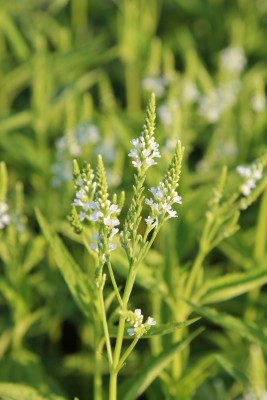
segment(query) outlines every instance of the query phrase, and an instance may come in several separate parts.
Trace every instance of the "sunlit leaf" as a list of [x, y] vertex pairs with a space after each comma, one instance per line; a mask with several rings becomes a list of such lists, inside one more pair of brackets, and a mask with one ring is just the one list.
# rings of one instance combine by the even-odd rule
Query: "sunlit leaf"
[[52, 232], [49, 226], [42, 215], [39, 210], [36, 210], [36, 215], [45, 237], [51, 247], [58, 267], [76, 303], [84, 314], [86, 317], [91, 317], [94, 294], [93, 287], [88, 278], [81, 270], [72, 257], [56, 233]]
[[204, 329], [200, 328], [198, 330], [181, 341], [172, 345], [166, 349], [156, 357], [151, 358], [148, 363], [141, 367], [138, 373], [133, 376], [124, 382], [119, 389], [119, 394], [118, 398], [126, 400], [133, 400], [138, 398], [147, 388], [159, 375], [168, 364], [172, 361], [176, 354], [186, 348], [192, 340], [196, 338]]

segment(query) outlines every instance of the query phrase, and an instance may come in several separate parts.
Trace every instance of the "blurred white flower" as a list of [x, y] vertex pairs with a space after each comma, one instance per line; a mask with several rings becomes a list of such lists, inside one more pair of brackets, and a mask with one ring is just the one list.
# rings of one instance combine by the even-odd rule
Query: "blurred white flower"
[[256, 112], [260, 112], [264, 111], [264, 110], [266, 106], [266, 98], [264, 94], [263, 93], [261, 94], [259, 93], [252, 97], [251, 101], [251, 105], [252, 109]]
[[193, 103], [197, 101], [200, 95], [200, 94], [196, 86], [192, 81], [186, 80], [183, 85], [182, 95], [184, 102], [189, 103]]
[[6, 227], [10, 222], [10, 217], [8, 213], [8, 207], [7, 203], [3, 202], [1, 202], [0, 205], [0, 229], [2, 229]]
[[168, 126], [172, 124], [173, 120], [172, 111], [170, 107], [166, 104], [162, 104], [162, 105], [158, 107], [158, 115], [160, 120], [163, 124]]
[[149, 92], [154, 92], [157, 97], [162, 97], [164, 94], [167, 82], [165, 78], [163, 77], [154, 77], [150, 76], [152, 77], [147, 77], [143, 79], [142, 83], [142, 87], [146, 90], [151, 91]]
[[242, 166], [238, 166], [236, 169], [239, 175], [245, 179], [244, 183], [242, 184], [240, 189], [242, 193], [244, 196], [248, 196], [251, 192], [256, 186], [256, 182], [262, 178], [262, 174], [263, 168], [261, 165], [251, 164], [250, 166], [246, 167]]
[[228, 47], [224, 49], [220, 52], [220, 62], [221, 68], [230, 72], [237, 73], [241, 73], [245, 67], [247, 63], [247, 59], [246, 59], [244, 51], [241, 47], [235, 46], [231, 47]]

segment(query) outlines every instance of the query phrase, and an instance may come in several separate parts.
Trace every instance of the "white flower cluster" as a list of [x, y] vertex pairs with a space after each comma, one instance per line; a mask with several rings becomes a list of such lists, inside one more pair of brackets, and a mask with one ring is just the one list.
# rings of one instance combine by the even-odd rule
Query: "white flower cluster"
[[146, 143], [144, 136], [142, 134], [140, 137], [131, 141], [131, 142], [134, 147], [127, 156], [134, 158], [132, 162], [133, 166], [137, 168], [142, 168], [147, 169], [151, 166], [158, 163], [153, 159], [161, 157], [160, 153], [158, 149], [159, 145], [155, 140], [153, 135]]
[[77, 191], [76, 191], [74, 200], [72, 204], [76, 207], [81, 207], [81, 209], [78, 213], [78, 217], [81, 222], [85, 220], [89, 211], [95, 209], [95, 203], [92, 199], [94, 194], [95, 194], [96, 188], [96, 182], [93, 182], [94, 176], [93, 172], [91, 172], [89, 176], [86, 177], [85, 174], [82, 174], [81, 178], [77, 180], [76, 179], [75, 185], [76, 184]]
[[254, 95], [251, 100], [251, 106], [254, 111], [259, 113], [265, 110], [266, 106], [266, 97], [264, 93], [258, 93]]
[[51, 183], [53, 187], [60, 187], [64, 182], [72, 181], [72, 165], [70, 161], [70, 156], [79, 156], [82, 152], [85, 145], [91, 144], [95, 145], [99, 141], [100, 137], [99, 129], [93, 124], [89, 122], [84, 122], [75, 127], [74, 129], [68, 132], [63, 136], [58, 138], [55, 143], [56, 151], [56, 158], [55, 162], [51, 165], [52, 178]]
[[221, 68], [230, 72], [237, 73], [238, 73], [242, 72], [245, 67], [247, 63], [247, 59], [246, 59], [244, 51], [241, 47], [236, 46], [234, 47], [228, 47], [222, 50], [220, 54], [220, 62]]
[[141, 309], [135, 309], [134, 314], [134, 321], [130, 321], [133, 327], [126, 330], [129, 336], [140, 336], [149, 330], [151, 326], [157, 325], [156, 324], [156, 322], [154, 318], [150, 317], [149, 316], [144, 324], [143, 321], [143, 316], [141, 312]]
[[93, 183], [94, 175], [91, 171], [87, 179], [83, 173], [82, 177], [75, 182], [78, 189], [76, 192], [72, 205], [81, 209], [78, 213], [78, 217], [81, 223], [82, 222], [87, 219], [92, 222], [96, 222], [105, 226], [105, 235], [108, 239], [108, 248], [103, 250], [104, 242], [104, 235], [95, 233], [91, 236], [96, 242], [90, 244], [91, 249], [96, 251], [105, 250], [109, 252], [115, 249], [116, 245], [110, 242], [109, 242], [119, 230], [115, 227], [120, 223], [117, 217], [121, 210], [119, 209], [117, 204], [113, 204], [110, 200], [101, 201], [100, 199], [94, 199], [96, 191], [96, 182]]
[[0, 205], [0, 229], [4, 229], [10, 222], [10, 217], [8, 213], [8, 206], [5, 202], [1, 202]]
[[145, 203], [151, 207], [151, 214], [145, 220], [148, 226], [158, 227], [158, 220], [159, 216], [164, 215], [165, 219], [174, 218], [172, 217], [177, 217], [177, 212], [171, 208], [174, 203], [182, 204], [182, 199], [175, 190], [174, 188], [170, 187], [171, 185], [166, 186], [164, 182], [160, 182], [157, 187], [152, 187], [150, 190], [154, 197], [154, 199], [150, 198], [145, 200]]
[[142, 82], [142, 87], [146, 90], [150, 92], [154, 92], [157, 97], [161, 97], [164, 95], [167, 83], [167, 82], [166, 78], [162, 77], [152, 76], [151, 76], [144, 78], [144, 80]]
[[245, 178], [245, 182], [242, 184], [240, 189], [242, 193], [244, 196], [248, 196], [251, 192], [256, 186], [256, 182], [262, 178], [262, 174], [263, 168], [261, 165], [257, 165], [254, 163], [247, 167], [243, 166], [238, 166], [237, 169], [238, 174], [242, 177]]
[[206, 118], [209, 122], [214, 123], [218, 121], [220, 117], [223, 112], [231, 107], [235, 104], [237, 100], [237, 96], [240, 90], [240, 82], [237, 80], [233, 80], [228, 83], [221, 86], [216, 87], [212, 90], [205, 96], [199, 96], [198, 101], [198, 113], [202, 116]]
[[237, 400], [267, 400], [267, 393], [266, 391], [262, 391], [259, 393], [255, 393], [254, 391], [250, 391], [246, 393], [243, 396], [238, 398]]
[[[100, 234], [94, 233], [91, 237], [97, 242], [90, 244], [91, 249], [97, 252], [103, 251], [103, 253], [108, 252], [108, 253], [116, 249], [116, 245], [110, 241], [119, 231], [119, 229], [115, 227], [120, 223], [117, 216], [121, 211], [116, 204], [112, 204], [108, 199], [104, 202], [96, 201], [92, 202], [93, 209], [92, 207], [93, 212], [90, 216], [90, 221], [97, 222], [105, 226], [105, 235], [107, 238], [107, 247], [105, 250], [104, 247], [105, 239], [104, 234]], [[103, 261], [107, 260], [106, 259], [104, 254]]]

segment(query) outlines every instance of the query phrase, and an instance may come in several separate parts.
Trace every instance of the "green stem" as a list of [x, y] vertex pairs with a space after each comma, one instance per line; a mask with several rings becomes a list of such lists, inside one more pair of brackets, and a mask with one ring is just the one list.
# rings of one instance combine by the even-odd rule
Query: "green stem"
[[112, 284], [116, 294], [117, 299], [121, 307], [122, 307], [123, 303], [122, 304], [122, 299], [119, 292], [113, 271], [110, 261], [109, 257], [107, 260], [107, 262], [108, 268]]
[[123, 366], [125, 361], [128, 357], [136, 345], [139, 340], [139, 337], [135, 337], [131, 344], [127, 349], [120, 359], [120, 360], [116, 369], [116, 373], [120, 372], [119, 371]]
[[102, 352], [104, 340], [102, 338], [99, 342], [99, 340], [97, 337], [97, 342], [95, 347], [94, 362], [94, 400], [102, 400], [102, 395], [103, 391], [102, 384]]
[[264, 256], [266, 247], [267, 229], [267, 191], [266, 189], [262, 196], [261, 203], [258, 218], [256, 233], [255, 243], [254, 250], [254, 256], [257, 261], [262, 260]]
[[[117, 386], [118, 366], [120, 362], [120, 357], [121, 353], [124, 334], [125, 320], [123, 315], [121, 315], [119, 322], [118, 331], [117, 335], [115, 348], [114, 353], [113, 363], [110, 375], [109, 396], [109, 400], [117, 400]], [[128, 303], [130, 295], [132, 290], [136, 275], [136, 271], [134, 265], [130, 267], [129, 275], [127, 279], [125, 288], [122, 301], [123, 302], [122, 307], [122, 314], [127, 310]]]
[[109, 364], [110, 368], [111, 367], [113, 363], [112, 348], [111, 350], [110, 338], [108, 330], [108, 324], [107, 324], [105, 308], [103, 296], [103, 290], [99, 288], [98, 291], [98, 295], [100, 306], [103, 327], [106, 345]]
[[205, 252], [200, 250], [196, 258], [191, 271], [184, 291], [184, 295], [185, 299], [189, 299], [192, 294], [192, 292], [194, 288], [194, 286], [197, 281], [198, 275], [204, 259], [206, 254]]

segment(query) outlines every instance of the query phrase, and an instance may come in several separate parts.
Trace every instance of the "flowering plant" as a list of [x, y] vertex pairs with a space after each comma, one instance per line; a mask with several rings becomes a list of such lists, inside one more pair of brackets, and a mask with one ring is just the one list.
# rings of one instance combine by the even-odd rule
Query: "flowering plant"
[[[154, 137], [156, 115], [155, 106], [155, 96], [152, 94], [147, 110], [145, 123], [140, 137], [132, 140], [133, 149], [129, 152], [129, 157], [133, 158], [132, 164], [137, 170], [135, 176], [134, 193], [120, 233], [118, 227], [120, 223], [119, 218], [124, 201], [124, 191], [119, 196], [115, 195], [110, 201], [105, 171], [101, 156], [98, 157], [96, 174], [88, 163], [81, 170], [76, 160], [74, 160], [73, 174], [74, 178], [75, 194], [69, 219], [76, 233], [83, 233], [87, 237], [86, 231], [88, 224], [93, 226], [90, 243], [87, 243], [89, 251], [94, 251], [97, 255], [97, 263], [95, 271], [95, 285], [97, 289], [110, 370], [110, 399], [115, 399], [117, 395], [117, 376], [125, 361], [140, 338], [148, 332], [152, 326], [156, 325], [156, 320], [150, 316], [144, 324], [141, 309], [128, 310], [128, 304], [135, 280], [138, 268], [152, 245], [159, 230], [163, 223], [170, 218], [177, 217], [177, 212], [171, 207], [175, 204], [182, 204], [182, 199], [177, 192], [184, 148], [178, 143], [173, 158], [163, 179], [157, 186], [149, 189], [154, 198], [146, 198], [143, 194], [145, 190], [145, 179], [147, 170], [157, 163], [155, 159], [160, 158], [159, 146]], [[111, 344], [108, 324], [104, 302], [104, 291], [106, 278], [105, 265], [107, 267], [120, 309], [116, 343], [113, 351]], [[119, 232], [121, 244], [127, 256], [129, 268], [124, 290], [121, 296], [112, 267], [111, 251], [116, 250], [115, 237]], [[122, 349], [126, 322], [133, 326], [127, 329], [128, 336], [135, 337], [132, 344], [122, 355]], [[142, 217], [143, 204], [147, 204], [150, 208], [150, 214], [145, 218], [146, 226], [145, 231], [141, 233], [139, 228]]]
[[[267, 178], [262, 174], [267, 162], [267, 157], [265, 153], [249, 167], [239, 166], [237, 170], [240, 179], [236, 189], [231, 194], [224, 189], [229, 178], [227, 168], [223, 168], [217, 183], [212, 191], [207, 210], [205, 223], [199, 239], [199, 248], [190, 269], [183, 270], [177, 268], [173, 279], [166, 283], [160, 278], [158, 303], [153, 308], [158, 315], [148, 316], [145, 320], [141, 309], [134, 298], [134, 286], [139, 276], [143, 273], [144, 261], [160, 230], [167, 220], [178, 217], [176, 206], [183, 203], [178, 191], [184, 149], [178, 140], [173, 156], [165, 174], [158, 184], [147, 189], [145, 183], [148, 169], [156, 164], [161, 155], [155, 137], [155, 96], [152, 95], [147, 108], [145, 122], [140, 137], [132, 140], [133, 149], [128, 154], [136, 171], [134, 181], [132, 198], [128, 201], [128, 208], [122, 219], [125, 199], [125, 193], [110, 195], [102, 156], [98, 156], [97, 165], [95, 171], [88, 162], [81, 167], [77, 161], [73, 161], [73, 177], [75, 192], [69, 217], [69, 221], [75, 233], [75, 239], [84, 245], [92, 261], [86, 274], [77, 264], [57, 235], [51, 231], [43, 216], [37, 210], [37, 216], [44, 235], [52, 247], [59, 268], [75, 301], [91, 324], [94, 330], [94, 400], [102, 399], [103, 352], [105, 347], [107, 356], [109, 376], [109, 400], [137, 398], [161, 372], [169, 363], [173, 364], [166, 374], [171, 383], [167, 391], [176, 394], [177, 388], [176, 381], [180, 377], [184, 354], [180, 353], [203, 329], [196, 329], [191, 335], [187, 334], [186, 327], [197, 320], [189, 318], [192, 310], [205, 317], [220, 323], [224, 327], [228, 327], [228, 318], [219, 318], [215, 312], [204, 306], [209, 303], [229, 299], [267, 281], [267, 274], [260, 271], [240, 273], [239, 282], [237, 286], [235, 274], [210, 280], [204, 269], [205, 259], [213, 248], [219, 246], [224, 239], [234, 234], [239, 228], [238, 223], [240, 212], [248, 207], [267, 187]], [[140, 339], [155, 338], [170, 333], [174, 336], [172, 345], [165, 349], [161, 343], [149, 363], [143, 366], [137, 378], [129, 379], [118, 387], [118, 376]], [[125, 274], [125, 281], [121, 282], [121, 273], [117, 274], [120, 257], [124, 258]], [[167, 305], [171, 323], [161, 319], [159, 309]]]

